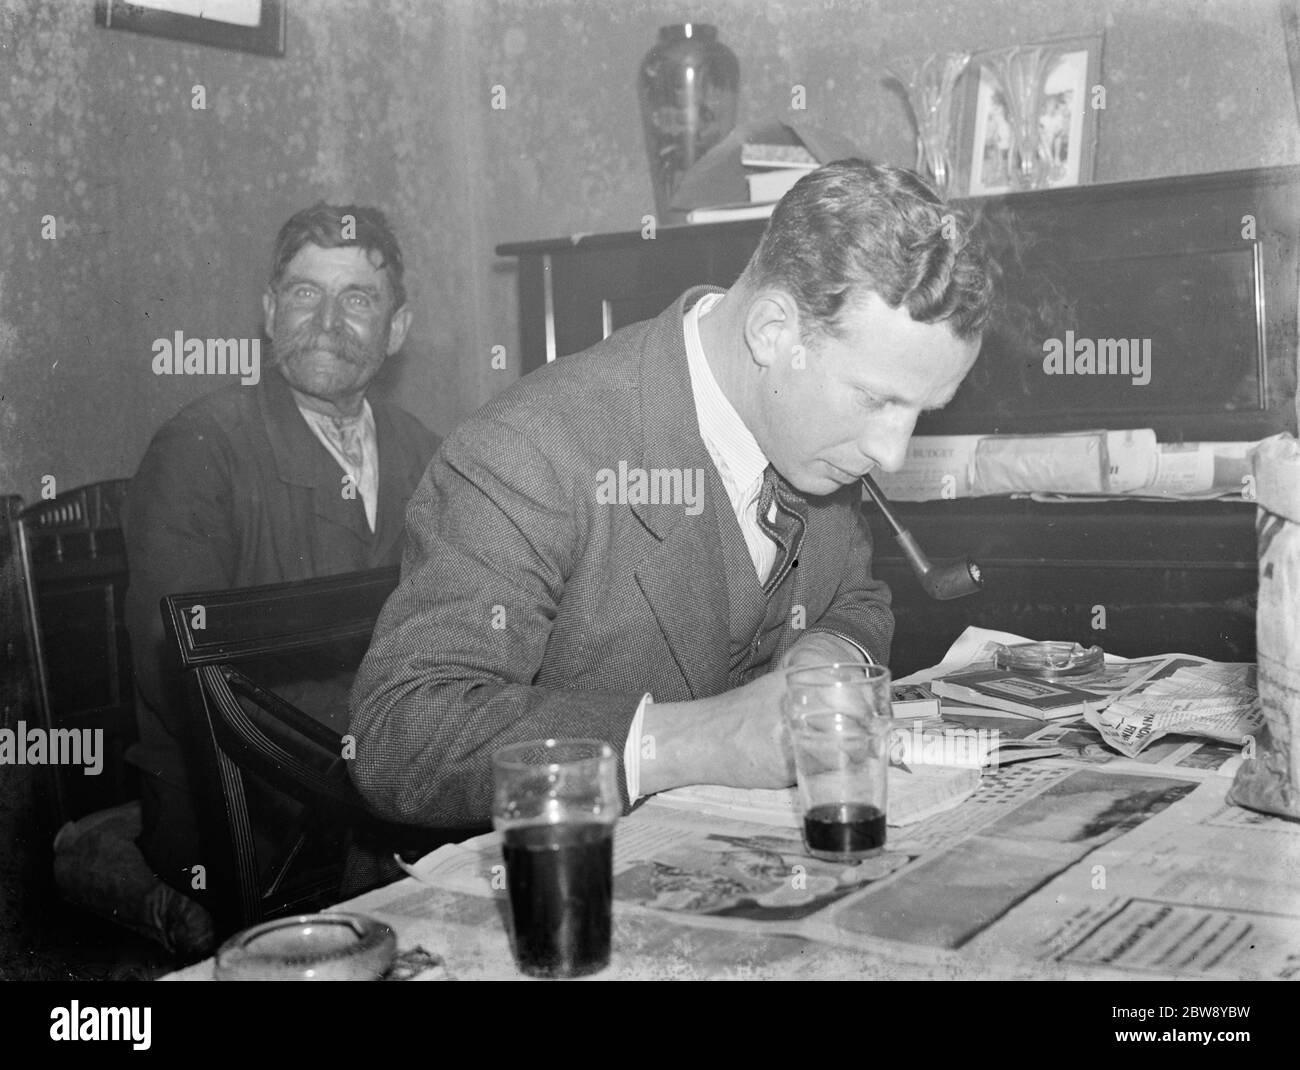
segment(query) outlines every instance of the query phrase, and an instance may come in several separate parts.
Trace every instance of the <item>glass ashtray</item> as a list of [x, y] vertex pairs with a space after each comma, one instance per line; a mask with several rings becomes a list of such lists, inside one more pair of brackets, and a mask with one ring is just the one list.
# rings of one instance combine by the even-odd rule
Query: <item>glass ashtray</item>
[[379, 980], [392, 965], [396, 951], [396, 935], [390, 926], [364, 915], [340, 912], [288, 917], [264, 923], [238, 933], [223, 944], [216, 955], [215, 976], [217, 980]]
[[1046, 641], [999, 646], [995, 655], [995, 667], [1001, 670], [1008, 670], [1048, 680], [1090, 677], [1104, 669], [1104, 651], [1096, 644], [1086, 649], [1076, 642]]

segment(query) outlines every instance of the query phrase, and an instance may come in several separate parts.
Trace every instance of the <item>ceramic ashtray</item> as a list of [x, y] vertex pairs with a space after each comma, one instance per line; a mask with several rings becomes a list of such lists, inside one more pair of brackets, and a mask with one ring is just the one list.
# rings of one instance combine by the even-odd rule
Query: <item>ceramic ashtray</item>
[[389, 926], [364, 915], [340, 912], [288, 917], [264, 923], [238, 933], [223, 944], [216, 956], [215, 975], [217, 980], [379, 980], [392, 964], [397, 950], [395, 933]]

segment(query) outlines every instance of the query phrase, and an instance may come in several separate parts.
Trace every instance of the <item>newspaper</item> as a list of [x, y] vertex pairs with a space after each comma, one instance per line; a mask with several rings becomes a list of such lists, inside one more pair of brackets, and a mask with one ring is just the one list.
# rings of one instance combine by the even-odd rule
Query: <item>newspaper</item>
[[[1146, 480], [1122, 485], [1116, 481], [1107, 494], [1093, 495], [1066, 494], [1058, 491], [1037, 490], [1028, 495], [1034, 500], [1048, 502], [1070, 501], [1083, 503], [1110, 500], [1116, 497], [1148, 501], [1179, 500], [1197, 501], [1236, 498], [1246, 501], [1253, 499], [1250, 453], [1261, 443], [1255, 442], [1195, 442], [1191, 443], [1156, 443], [1154, 450], [1154, 469]], [[1122, 477], [1137, 476], [1137, 469], [1121, 462]]]
[[[624, 950], [653, 976], [689, 975], [692, 962], [663, 963], [653, 952], [664, 949], [657, 931], [706, 930], [727, 935], [725, 960], [714, 965], [726, 976], [731, 965], [742, 964], [741, 975], [760, 964], [779, 965], [782, 977], [795, 959], [811, 957], [808, 941], [866, 954], [878, 969], [909, 960], [913, 966], [970, 972], [950, 948], [909, 948], [906, 941], [854, 931], [859, 916], [851, 911], [846, 925], [839, 924], [836, 913], [873, 889], [885, 887], [927, 855], [956, 844], [1015, 810], [1019, 803], [1037, 797], [1068, 775], [1068, 770], [1020, 765], [998, 775], [1006, 780], [991, 792], [986, 781], [970, 806], [943, 813], [895, 836], [881, 854], [852, 867], [808, 858], [797, 827], [721, 818], [652, 801], [619, 823], [615, 836], [616, 945], [624, 928], [632, 934]], [[505, 880], [498, 836], [492, 834], [440, 849], [407, 870], [440, 895], [492, 897], [505, 909]], [[381, 902], [368, 911], [388, 921], [393, 903]], [[438, 947], [454, 974], [458, 966], [455, 951]], [[484, 920], [462, 905], [456, 908], [457, 917]]]
[[1226, 804], [1227, 778], [1213, 778], [1176, 804], [1057, 875], [1013, 912], [979, 934], [970, 945], [971, 954], [1050, 962], [1067, 967], [1102, 967], [1134, 978], [1155, 971], [1180, 977], [1214, 979], [1300, 979], [1300, 825]]
[[1227, 497], [1253, 498], [1250, 456], [1258, 442], [1216, 442], [1160, 443], [1151, 428], [1114, 431], [1096, 430], [1061, 434], [913, 436], [900, 471], [875, 475], [886, 496], [899, 501], [921, 501], [1025, 493], [1040, 501], [1095, 501], [1119, 498], [1203, 500]]
[[1245, 758], [1243, 747], [1236, 741], [1231, 743], [1173, 735], [1150, 743], [1137, 755], [1131, 758], [1119, 753], [1103, 740], [1097, 731], [1081, 718], [1073, 722], [1055, 722], [1034, 730], [1025, 738], [1030, 742], [1050, 744], [1060, 748], [1063, 755], [1073, 761], [1117, 767], [1153, 767], [1194, 776], [1207, 775], [1234, 776]]
[[[616, 959], [609, 977], [769, 976], [986, 977], [1212, 976], [1277, 977], [1300, 961], [1300, 879], [1294, 866], [1278, 866], [1278, 847], [1300, 850], [1300, 826], [1224, 807], [1225, 777], [1203, 778], [1048, 761], [999, 771], [964, 805], [894, 833], [882, 854], [852, 867], [808, 858], [796, 828], [717, 817], [651, 802], [620, 823], [615, 838]], [[436, 851], [409, 870], [425, 888], [423, 896], [405, 881], [397, 901], [382, 898], [367, 905], [401, 931], [412, 908], [423, 917], [428, 902], [470, 928], [499, 927], [506, 914], [504, 870], [497, 836], [491, 835]], [[512, 970], [500, 931], [493, 955], [483, 958], [490, 933], [459, 933], [438, 947], [451, 969], [485, 976]], [[1154, 915], [1179, 914], [1188, 943], [1174, 959], [1133, 953], [1108, 959], [1099, 949], [1142, 938]], [[1203, 917], [1231, 920], [1231, 934], [1259, 931], [1269, 946], [1235, 945], [1229, 954], [1206, 936], [1190, 937], [1184, 930]], [[1083, 903], [1105, 920], [1107, 941], [1083, 948], [1059, 937]], [[1214, 855], [1226, 824], [1230, 829], [1233, 874], [1222, 903], [1213, 896]], [[1188, 878], [1202, 883], [1190, 904], [1173, 896], [1185, 858]], [[1060, 899], [1034, 891], [1068, 878], [1073, 911], [1062, 910]], [[1157, 833], [1126, 846], [1135, 831], [1167, 814]], [[1096, 860], [1105, 858], [1108, 885], [1097, 889]], [[496, 901], [496, 913], [473, 908], [475, 899]], [[1159, 868], [1147, 858], [1151, 848], [1161, 851]]]
[[[857, 865], [838, 865], [807, 857], [798, 830], [647, 803], [616, 826], [613, 958], [596, 979], [1006, 978], [1057, 979], [1169, 978], [1278, 979], [1300, 976], [1300, 824], [1226, 805], [1228, 778], [1216, 774], [1047, 760], [998, 770], [962, 805], [890, 834], [883, 852]], [[415, 952], [442, 964], [435, 976], [462, 979], [518, 978], [510, 950], [507, 879], [498, 836], [491, 834], [435, 851], [407, 870], [411, 877], [339, 905], [391, 924], [401, 952]], [[210, 960], [171, 976], [179, 980], [212, 979]]]
[[1250, 748], [1263, 727], [1263, 715], [1256, 688], [1254, 664], [1209, 664], [1182, 668], [1139, 691], [1129, 693], [1113, 701], [1104, 711], [1089, 710], [1083, 715], [1107, 743], [1129, 758], [1135, 757], [1150, 744], [1170, 734], [1205, 737]]

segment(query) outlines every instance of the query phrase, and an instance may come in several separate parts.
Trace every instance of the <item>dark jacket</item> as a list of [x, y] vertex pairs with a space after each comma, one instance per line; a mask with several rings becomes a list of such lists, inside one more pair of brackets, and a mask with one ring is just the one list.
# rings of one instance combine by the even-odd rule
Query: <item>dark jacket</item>
[[[182, 793], [190, 791], [177, 725], [182, 699], [177, 681], [167, 672], [159, 602], [165, 594], [290, 581], [395, 564], [400, 560], [404, 510], [438, 444], [438, 438], [406, 411], [372, 399], [379, 459], [378, 497], [375, 533], [368, 529], [361, 497], [344, 498], [342, 469], [309, 428], [279, 371], [269, 367], [258, 386], [229, 385], [190, 404], [156, 433], [130, 486], [124, 522], [131, 581], [125, 604], [137, 684], [140, 741], [130, 757], [146, 776]], [[146, 796], [144, 848], [157, 869], [172, 849], [151, 851], [152, 825], [162, 819], [177, 830], [171, 847], [193, 850], [194, 826], [173, 812], [151, 815]], [[313, 703], [312, 713], [346, 731], [346, 683], [322, 691], [334, 697]], [[162, 809], [182, 804], [170, 793]]]
[[[382, 613], [353, 691], [351, 731], [359, 747], [349, 771], [374, 808], [392, 819], [449, 825], [481, 821], [490, 813], [492, 750], [512, 742], [557, 736], [608, 740], [620, 756], [643, 692], [669, 702], [716, 695], [728, 689], [729, 608], [721, 537], [712, 507], [690, 516], [681, 504], [600, 504], [599, 472], [620, 468], [708, 470], [712, 465], [698, 428], [681, 323], [686, 303], [708, 291], [690, 291], [656, 319], [628, 327], [583, 353], [562, 357], [506, 391], [450, 435], [411, 501], [401, 583]], [[871, 577], [871, 543], [856, 484], [832, 495], [811, 499], [791, 600], [805, 607], [806, 626], [851, 636], [885, 664], [893, 629], [887, 586]], [[803, 633], [787, 625], [772, 658], [773, 665]]]

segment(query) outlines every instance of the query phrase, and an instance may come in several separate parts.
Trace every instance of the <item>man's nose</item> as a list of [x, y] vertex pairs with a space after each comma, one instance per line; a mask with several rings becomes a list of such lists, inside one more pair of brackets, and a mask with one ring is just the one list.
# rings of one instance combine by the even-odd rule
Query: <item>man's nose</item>
[[333, 330], [337, 315], [336, 302], [327, 296], [321, 299], [316, 311], [316, 317], [318, 325], [323, 332], [329, 332]]
[[872, 417], [859, 443], [859, 447], [865, 456], [873, 460], [880, 469], [886, 472], [896, 472], [901, 468], [906, 458], [908, 444], [919, 414], [917, 410], [891, 406], [888, 410]]

